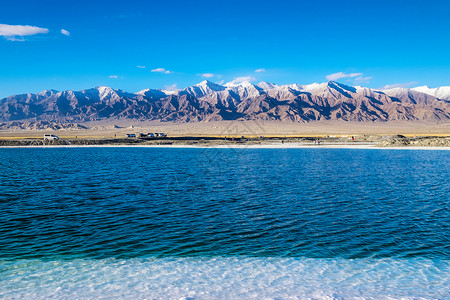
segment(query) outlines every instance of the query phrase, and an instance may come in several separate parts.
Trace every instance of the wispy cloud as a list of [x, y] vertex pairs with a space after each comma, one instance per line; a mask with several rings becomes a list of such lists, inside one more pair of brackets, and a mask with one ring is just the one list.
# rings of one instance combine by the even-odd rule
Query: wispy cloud
[[206, 78], [211, 78], [215, 77], [220, 78], [222, 77], [222, 75], [210, 73], [204, 73], [202, 74], [198, 74], [198, 75], [203, 77]]
[[119, 77], [116, 75], [110, 75], [109, 78], [116, 79]]
[[361, 73], [347, 73], [349, 74], [342, 72], [338, 72], [336, 73], [330, 74], [326, 76], [326, 79], [329, 80], [335, 81], [344, 78], [352, 78], [364, 75]]
[[360, 84], [367, 83], [374, 77], [368, 76], [365, 77], [361, 76], [356, 78], [355, 77], [354, 82], [356, 84]]
[[27, 40], [23, 37], [11, 36], [6, 36], [4, 37], [6, 40], [13, 41], [17, 41], [22, 42]]
[[244, 82], [251, 82], [256, 80], [256, 78], [251, 76], [245, 76], [241, 77], [238, 77], [231, 81], [226, 84], [229, 85], [233, 85], [238, 84]]
[[151, 72], [155, 72], [160, 73], [169, 74], [173, 72], [168, 70], [167, 70], [164, 68], [158, 68], [151, 70]]
[[259, 73], [264, 72], [267, 70], [264, 68], [259, 68], [261, 69], [257, 69], [253, 72]]
[[147, 67], [145, 66], [138, 65], [137, 67], [136, 65], [137, 68], [144, 69]]
[[163, 88], [167, 91], [175, 91], [179, 88], [177, 88], [177, 84], [175, 83], [171, 85], [165, 85], [165, 88]]
[[25, 41], [22, 37], [26, 36], [30, 36], [38, 34], [46, 34], [50, 31], [46, 28], [42, 28], [34, 26], [24, 25], [16, 25], [0, 24], [0, 36], [3, 36], [7, 39], [11, 41]]
[[402, 88], [408, 88], [413, 86], [419, 83], [417, 82], [409, 82], [405, 83], [399, 83], [387, 85], [386, 85], [381, 89], [385, 89]]
[[60, 33], [61, 31], [61, 34], [68, 36], [70, 36], [70, 32], [64, 29], [61, 29]]
[[328, 80], [335, 81], [342, 79], [346, 79], [347, 82], [352, 82], [352, 84], [360, 84], [367, 83], [374, 77], [368, 76], [364, 76], [363, 73], [352, 73], [338, 72], [336, 73], [330, 74], [326, 76], [327, 81]]

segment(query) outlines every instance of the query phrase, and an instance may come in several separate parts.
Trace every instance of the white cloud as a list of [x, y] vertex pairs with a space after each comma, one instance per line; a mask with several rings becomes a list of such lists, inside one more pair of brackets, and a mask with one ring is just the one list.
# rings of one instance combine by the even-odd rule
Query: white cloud
[[45, 34], [49, 32], [50, 31], [46, 28], [42, 28], [34, 26], [24, 25], [16, 25], [0, 24], [0, 36], [4, 36], [7, 39], [11, 41], [24, 41], [24, 39], [22, 38], [16, 38], [18, 37], [29, 36], [39, 34]]
[[259, 68], [261, 69], [257, 69], [253, 72], [259, 73], [264, 72], [267, 70], [263, 68]]
[[145, 66], [138, 65], [137, 67], [136, 65], [137, 68], [144, 69], [147, 67]]
[[61, 29], [61, 34], [68, 36], [70, 36], [70, 32], [64, 29]]
[[330, 74], [326, 76], [326, 79], [329, 80], [334, 81], [338, 80], [342, 78], [350, 78], [359, 77], [363, 75], [362, 73], [349, 73], [347, 74], [343, 72], [338, 72], [336, 73]]
[[237, 84], [244, 82], [251, 82], [256, 80], [256, 78], [251, 76], [244, 76], [242, 77], [238, 77], [231, 81], [227, 83], [227, 85], [230, 84], [230, 85]]
[[177, 84], [175, 83], [176, 84], [169, 85], [165, 85], [165, 90], [168, 91], [175, 91], [179, 88], [177, 88]]
[[45, 34], [49, 32], [50, 31], [46, 28], [40, 28], [35, 26], [23, 25], [14, 25], [0, 24], [0, 36], [26, 36], [38, 34], [42, 33]]
[[210, 73], [204, 73], [202, 74], [198, 74], [198, 75], [203, 77], [206, 78], [210, 78], [214, 77], [221, 78], [222, 76], [222, 75]]
[[406, 83], [399, 83], [387, 85], [386, 85], [381, 89], [385, 89], [402, 88], [408, 88], [412, 86], [417, 84], [419, 82], [408, 82]]
[[109, 78], [117, 79], [119, 77], [116, 75], [110, 75]]
[[200, 74], [201, 76], [207, 78], [211, 78], [215, 76], [214, 74], [210, 73], [203, 73], [205, 74]]
[[168, 70], [167, 70], [163, 68], [157, 68], [150, 71], [152, 72], [156, 72], [160, 73], [169, 74], [173, 72]]

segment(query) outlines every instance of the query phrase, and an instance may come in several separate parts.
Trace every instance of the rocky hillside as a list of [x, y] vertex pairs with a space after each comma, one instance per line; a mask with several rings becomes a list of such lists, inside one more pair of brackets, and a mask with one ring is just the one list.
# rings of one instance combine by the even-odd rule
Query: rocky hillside
[[65, 122], [80, 122], [109, 119], [157, 120], [179, 122], [201, 122], [227, 120], [275, 120], [297, 122], [305, 122], [319, 120], [372, 121], [411, 120], [450, 121], [450, 89], [446, 87], [435, 89], [424, 87], [412, 89], [399, 88], [379, 91], [363, 87], [353, 87], [331, 81], [321, 84], [299, 85], [277, 85], [265, 82], [254, 84], [247, 82], [238, 84], [220, 85], [206, 80], [196, 85], [176, 91], [168, 91], [147, 89], [134, 94], [102, 86], [80, 91], [61, 91], [50, 90], [35, 94], [14, 95], [0, 100], [0, 122], [22, 121]]

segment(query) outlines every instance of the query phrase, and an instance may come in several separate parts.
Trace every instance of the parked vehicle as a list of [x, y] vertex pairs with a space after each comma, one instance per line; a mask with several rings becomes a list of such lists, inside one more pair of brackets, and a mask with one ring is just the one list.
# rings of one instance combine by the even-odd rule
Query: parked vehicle
[[126, 134], [126, 137], [131, 138], [136, 138], [136, 134]]
[[59, 140], [59, 137], [55, 135], [51, 134], [45, 134], [44, 136], [44, 140]]
[[168, 136], [164, 133], [150, 133], [144, 134], [146, 133], [140, 133], [139, 137], [142, 139], [156, 139], [165, 138]]

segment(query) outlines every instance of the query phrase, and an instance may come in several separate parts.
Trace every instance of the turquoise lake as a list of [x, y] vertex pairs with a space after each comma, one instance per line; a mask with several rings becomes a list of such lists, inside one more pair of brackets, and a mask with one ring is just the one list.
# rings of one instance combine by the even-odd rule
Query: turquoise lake
[[0, 148], [0, 299], [87, 299], [91, 298], [168, 299], [450, 299], [450, 152], [445, 150], [327, 149], [257, 149], [93, 147], [92, 148]]

